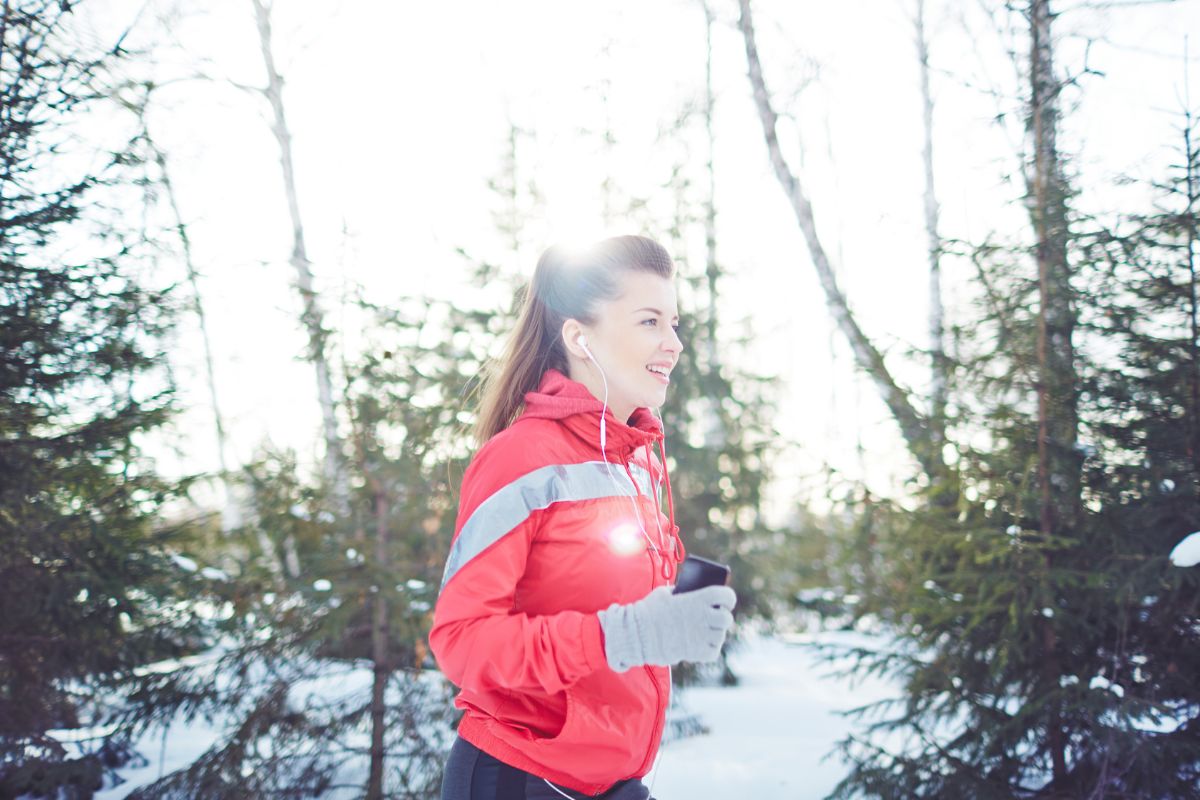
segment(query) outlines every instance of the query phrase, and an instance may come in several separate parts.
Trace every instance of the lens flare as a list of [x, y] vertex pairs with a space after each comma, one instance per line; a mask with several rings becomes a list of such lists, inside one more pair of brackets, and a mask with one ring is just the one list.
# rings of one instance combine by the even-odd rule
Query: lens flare
[[630, 556], [638, 553], [645, 547], [639, 527], [631, 523], [622, 523], [609, 531], [606, 537], [610, 549], [616, 554], [622, 556]]

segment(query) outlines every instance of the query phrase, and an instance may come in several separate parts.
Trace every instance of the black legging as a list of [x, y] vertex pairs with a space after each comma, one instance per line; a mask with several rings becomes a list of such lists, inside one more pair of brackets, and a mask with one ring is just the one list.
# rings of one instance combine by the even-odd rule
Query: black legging
[[[563, 800], [564, 795], [572, 800], [593, 800], [593, 797], [558, 785], [552, 787], [543, 779], [504, 763], [461, 738], [457, 738], [453, 745], [445, 767], [440, 800]], [[597, 797], [603, 800], [651, 800], [648, 789], [638, 779], [630, 779], [616, 784], [607, 792]]]

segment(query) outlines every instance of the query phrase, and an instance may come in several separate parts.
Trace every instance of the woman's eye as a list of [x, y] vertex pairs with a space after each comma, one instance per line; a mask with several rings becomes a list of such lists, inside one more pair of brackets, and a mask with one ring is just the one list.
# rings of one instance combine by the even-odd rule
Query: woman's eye
[[647, 324], [653, 326], [657, 326], [657, 319], [653, 318], [649, 318], [651, 319], [644, 320], [642, 324], [646, 325]]

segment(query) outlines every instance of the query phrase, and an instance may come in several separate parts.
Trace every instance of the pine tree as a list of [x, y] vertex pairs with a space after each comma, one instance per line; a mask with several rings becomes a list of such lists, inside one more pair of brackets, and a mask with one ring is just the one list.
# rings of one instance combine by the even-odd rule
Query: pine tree
[[488, 318], [414, 296], [384, 307], [358, 297], [353, 306], [364, 323], [365, 345], [360, 355], [343, 365], [349, 380], [338, 403], [349, 411], [351, 517], [338, 517], [336, 495], [329, 485], [302, 475], [291, 455], [269, 453], [245, 470], [253, 505], [248, 526], [232, 535], [249, 552], [261, 540], [295, 542], [301, 578], [282, 577], [268, 569], [269, 559], [253, 558], [235, 566], [231, 580], [217, 582], [224, 644], [212, 651], [210, 662], [161, 675], [149, 692], [162, 700], [161, 724], [182, 712], [220, 720], [228, 732], [196, 762], [131, 795], [136, 800], [198, 797], [317, 796], [336, 787], [359, 786], [365, 797], [415, 800], [435, 795], [455, 718], [447, 685], [435, 674], [425, 641], [457, 510], [453, 501], [468, 449], [459, 414], [462, 397], [483, 356], [473, 345]]
[[[866, 732], [841, 744], [855, 766], [833, 796], [1013, 798], [1195, 798], [1200, 774], [1200, 692], [1191, 678], [1200, 668], [1200, 574], [1169, 565], [1171, 546], [1200, 525], [1196, 452], [1197, 382], [1196, 206], [1194, 124], [1187, 119], [1182, 166], [1163, 186], [1157, 210], [1103, 220], [1074, 216], [1064, 241], [1075, 352], [1070, 367], [1046, 381], [1046, 277], [1029, 269], [1047, 251], [989, 246], [974, 253], [981, 282], [979, 318], [957, 332], [959, 361], [952, 392], [962, 494], [953, 510], [930, 503], [914, 514], [894, 510], [886, 516], [890, 594], [871, 601], [890, 605], [900, 640], [887, 652], [859, 650], [860, 665], [897, 676], [905, 696], [865, 710]], [[1052, 466], [1056, 458], [1078, 473], [1077, 487]], [[1038, 394], [1050, 386], [1059, 407]]]
[[71, 173], [68, 142], [84, 115], [103, 101], [103, 88], [121, 54], [119, 46], [100, 54], [74, 40], [72, 2], [5, 2], [0, 9], [0, 609], [0, 795], [90, 797], [123, 748], [124, 731], [98, 729], [80, 745], [64, 746], [50, 731], [102, 724], [130, 686], [135, 667], [189, 652], [198, 642], [199, 627], [184, 607], [190, 584], [167, 553], [173, 532], [156, 526], [157, 510], [187, 487], [160, 479], [137, 443], [167, 422], [172, 411], [172, 387], [161, 371], [163, 338], [172, 327], [171, 296], [141, 286], [135, 276], [150, 255], [149, 241], [104, 211], [102, 200], [137, 178], [138, 155], [127, 147], [96, 171]]

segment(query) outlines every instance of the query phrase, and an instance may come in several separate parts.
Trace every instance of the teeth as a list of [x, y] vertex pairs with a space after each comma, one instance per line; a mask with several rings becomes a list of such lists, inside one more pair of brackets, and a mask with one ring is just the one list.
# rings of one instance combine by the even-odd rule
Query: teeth
[[652, 366], [648, 366], [647, 369], [652, 372], [665, 376], [668, 374], [666, 369], [662, 367]]

